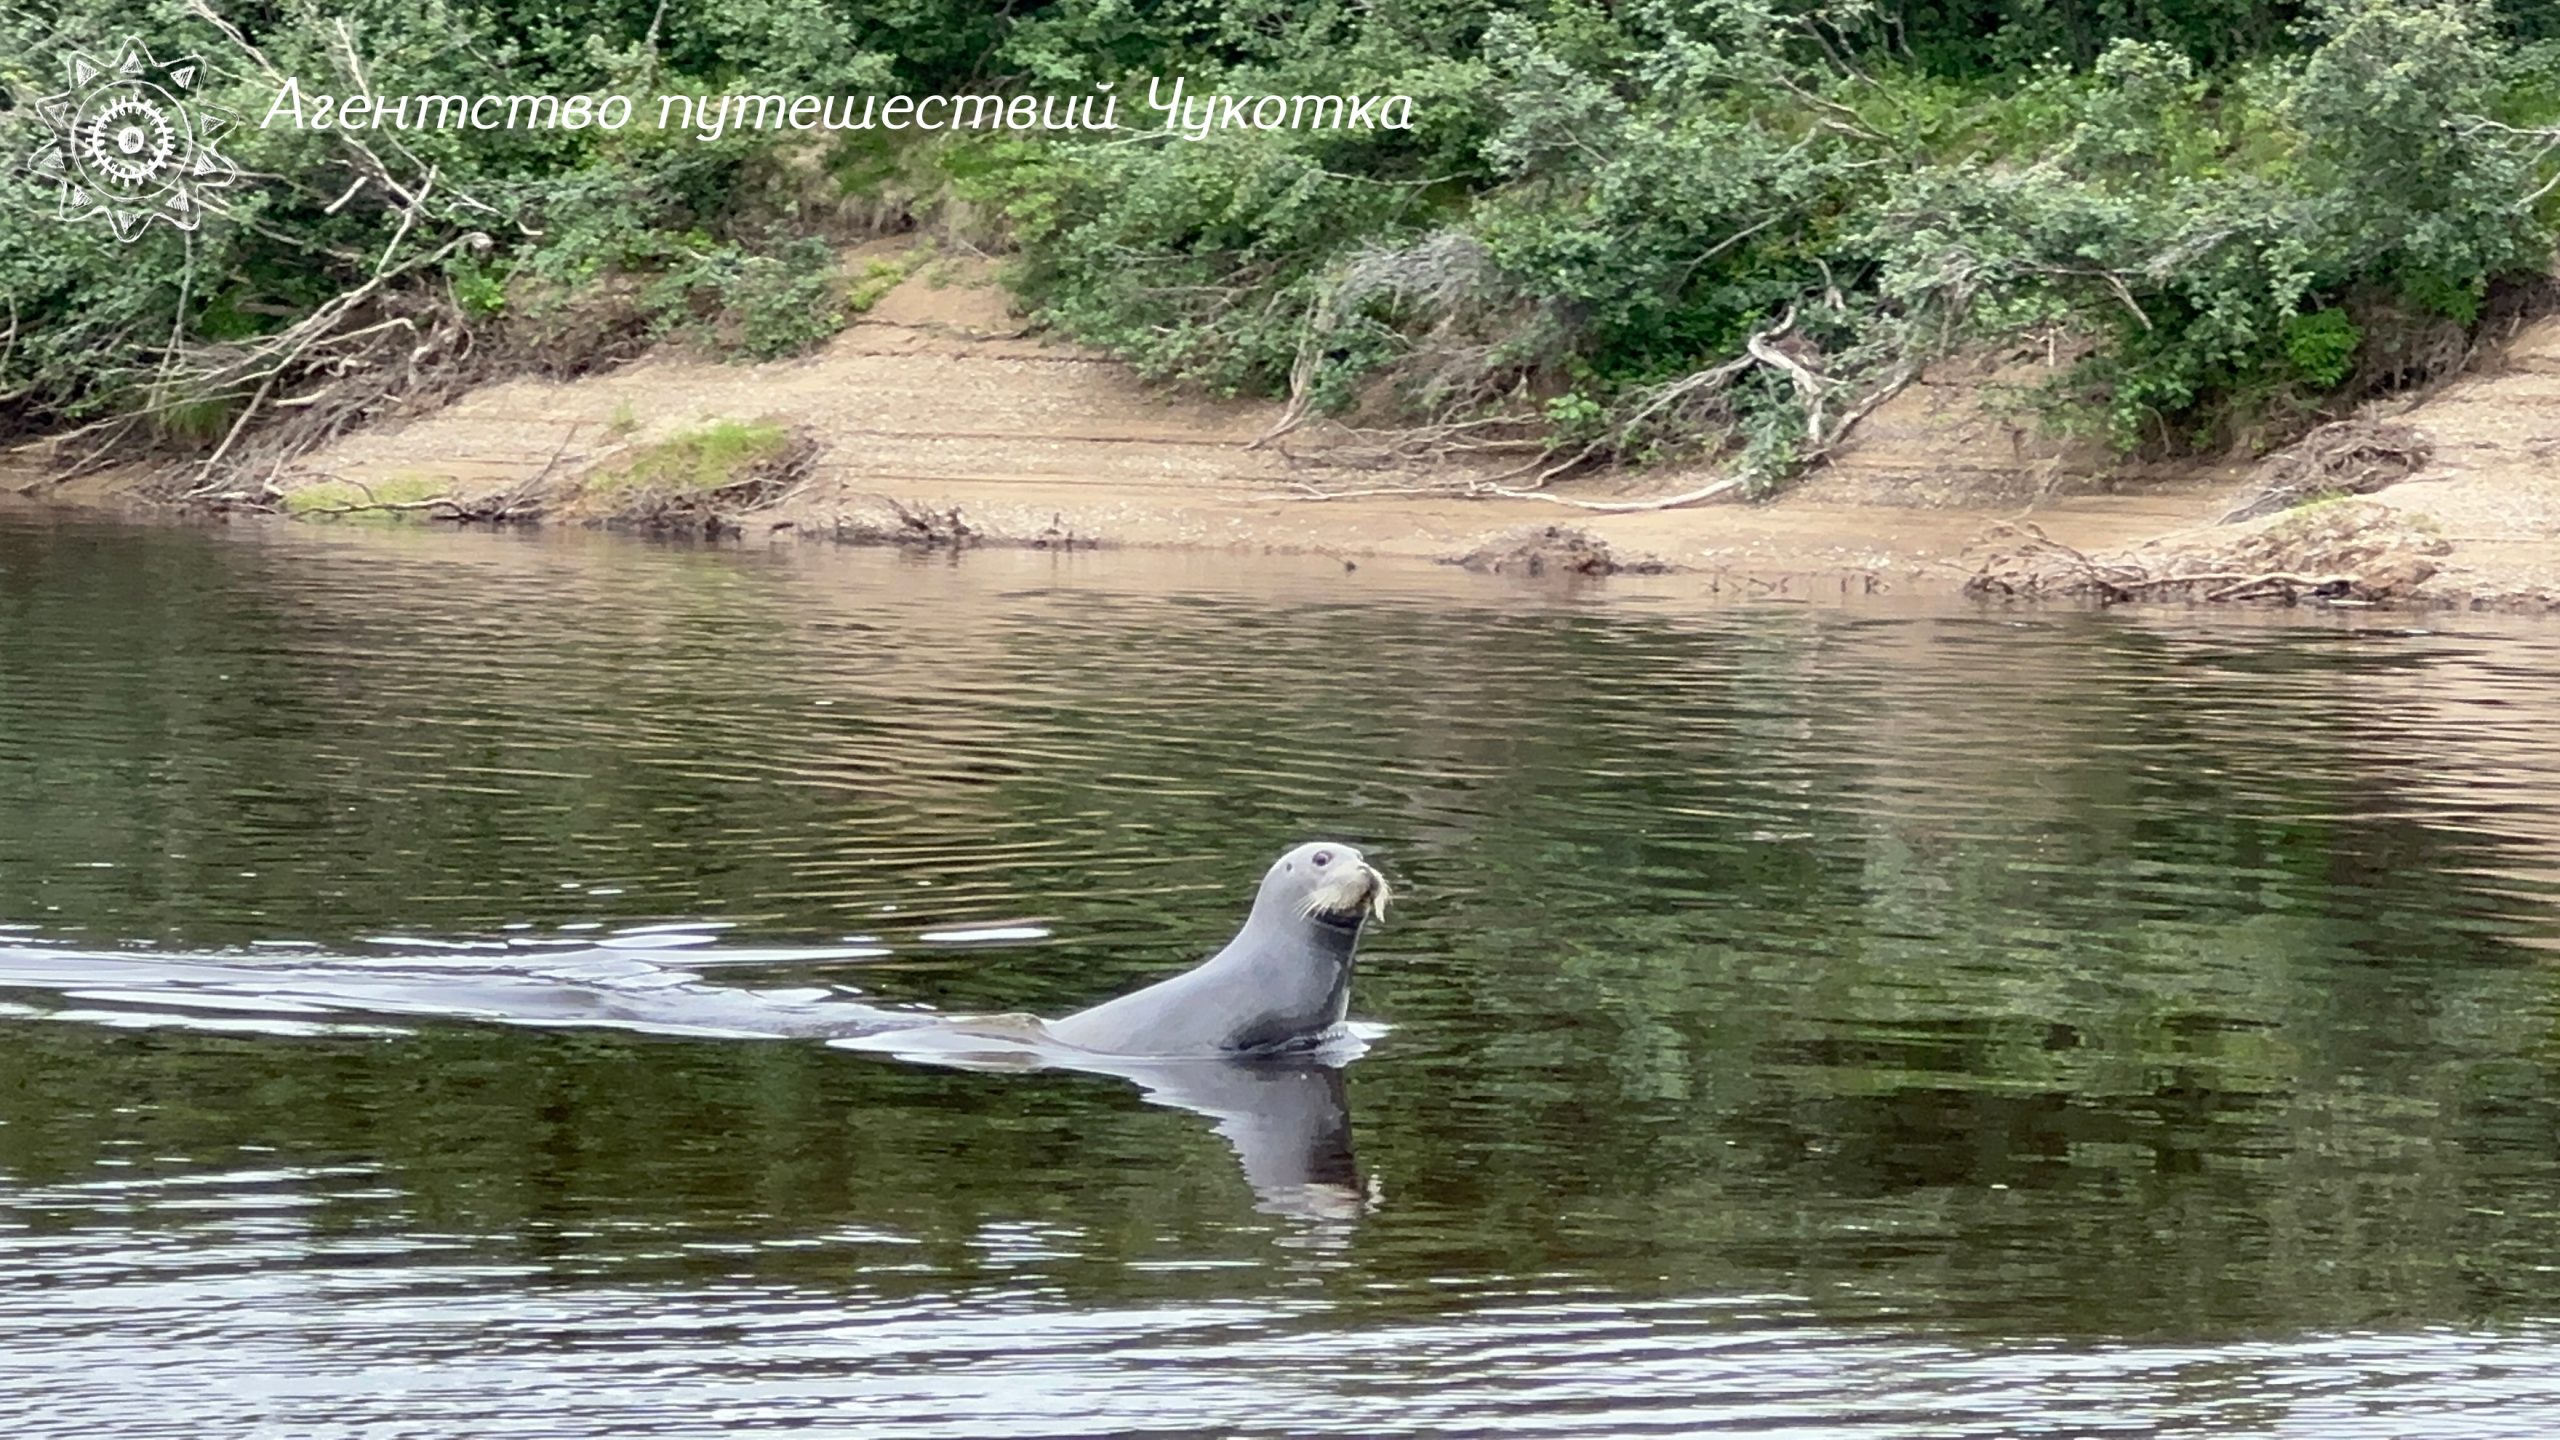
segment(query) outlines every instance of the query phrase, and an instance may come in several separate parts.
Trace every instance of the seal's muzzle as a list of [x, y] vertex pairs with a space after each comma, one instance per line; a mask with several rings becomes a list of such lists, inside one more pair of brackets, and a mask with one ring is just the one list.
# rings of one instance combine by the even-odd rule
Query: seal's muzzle
[[1385, 878], [1363, 861], [1352, 859], [1342, 862], [1311, 890], [1300, 907], [1301, 916], [1339, 927], [1357, 927], [1365, 919], [1384, 920], [1390, 892]]

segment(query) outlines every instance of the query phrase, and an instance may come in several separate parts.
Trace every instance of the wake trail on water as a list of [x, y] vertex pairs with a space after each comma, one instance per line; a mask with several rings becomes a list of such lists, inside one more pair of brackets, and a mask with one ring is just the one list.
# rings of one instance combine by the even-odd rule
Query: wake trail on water
[[[1368, 1202], [1353, 1161], [1342, 1069], [1387, 1027], [1354, 1021], [1303, 1053], [1263, 1058], [1149, 1058], [1088, 1051], [1056, 1039], [1042, 1020], [1025, 1014], [961, 1015], [867, 1004], [829, 986], [766, 988], [711, 983], [704, 970], [878, 958], [877, 948], [784, 950], [710, 945], [711, 937], [661, 928], [565, 947], [559, 941], [445, 941], [385, 936], [394, 953], [375, 956], [316, 952], [179, 954], [69, 948], [22, 932], [0, 935], [0, 1019], [300, 1037], [380, 1037], [413, 1034], [426, 1023], [610, 1029], [656, 1035], [729, 1040], [816, 1040], [913, 1064], [976, 1071], [1076, 1070], [1133, 1082], [1148, 1102], [1204, 1116], [1233, 1149], [1261, 1209], [1332, 1224], [1364, 1212]], [[680, 951], [682, 966], [657, 957]]]
[[878, 951], [734, 948], [688, 954], [680, 967], [605, 943], [579, 948], [415, 941], [439, 950], [378, 955], [220, 953], [199, 955], [80, 950], [13, 935], [0, 944], [0, 1016], [59, 1020], [129, 1028], [174, 1028], [286, 1035], [385, 1035], [411, 1032], [404, 1019], [492, 1023], [532, 1027], [596, 1027], [661, 1035], [743, 1039], [835, 1038], [932, 1023], [931, 1013], [866, 1004], [830, 987], [760, 988], [712, 984], [701, 971], [706, 966], [778, 965], [824, 959], [868, 958]]

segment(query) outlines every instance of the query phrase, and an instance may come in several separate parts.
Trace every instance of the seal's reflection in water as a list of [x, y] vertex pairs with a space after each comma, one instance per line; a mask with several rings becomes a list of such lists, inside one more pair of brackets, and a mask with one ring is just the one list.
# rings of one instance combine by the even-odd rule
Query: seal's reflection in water
[[707, 983], [703, 969], [730, 964], [767, 965], [829, 955], [823, 950], [732, 949], [688, 952], [682, 966], [603, 949], [534, 955], [459, 952], [443, 956], [299, 956], [285, 965], [239, 956], [168, 956], [55, 948], [29, 936], [0, 947], [0, 989], [47, 1003], [0, 1003], [0, 1013], [128, 1028], [169, 1028], [301, 1036], [405, 1033], [420, 1019], [550, 1028], [594, 1028], [701, 1039], [818, 1041], [913, 1062], [982, 1071], [1075, 1071], [1127, 1079], [1151, 1102], [1201, 1115], [1233, 1146], [1261, 1210], [1323, 1222], [1354, 1220], [1367, 1209], [1352, 1152], [1343, 1068], [1385, 1028], [1352, 1021], [1310, 1048], [1270, 1057], [1133, 1057], [1066, 1046], [1031, 1016], [944, 1017], [865, 1004], [821, 988], [759, 989]]
[[1389, 885], [1355, 846], [1316, 840], [1286, 850], [1266, 871], [1244, 924], [1225, 947], [1184, 973], [1050, 1022], [1025, 1014], [919, 1017], [846, 1035], [832, 1043], [918, 1062], [985, 1070], [1064, 1069], [1117, 1076], [1135, 1082], [1150, 1101], [1207, 1116], [1233, 1147], [1263, 1210], [1328, 1220], [1355, 1218], [1365, 1207], [1350, 1146], [1347, 1095], [1341, 1070], [1380, 1030], [1347, 1018], [1354, 957], [1365, 924], [1384, 917]]
[[532, 958], [513, 940], [457, 942], [445, 956], [307, 957], [273, 967], [232, 957], [175, 957], [0, 947], [0, 987], [37, 988], [109, 1008], [26, 1012], [100, 1023], [318, 1034], [384, 1033], [381, 1026], [350, 1026], [337, 1016], [438, 1016], [536, 1026], [590, 1026], [677, 1035], [817, 1039], [913, 1061], [982, 1070], [1064, 1069], [1127, 1078], [1153, 1102], [1207, 1116], [1235, 1149], [1263, 1209], [1338, 1221], [1363, 1209], [1351, 1151], [1342, 1068], [1380, 1031], [1347, 1019], [1354, 952], [1365, 922], [1384, 916], [1388, 885], [1355, 847], [1321, 840], [1292, 847], [1267, 869], [1243, 928], [1217, 953], [1184, 973], [1048, 1023], [1028, 1014], [948, 1015], [880, 1008], [826, 987], [763, 989], [706, 984], [697, 969], [666, 966], [632, 951], [685, 949], [687, 966], [793, 963], [882, 953], [838, 950], [693, 950], [712, 938], [665, 925], [605, 938], [593, 948]]
[[1027, 1015], [957, 1019], [920, 1028], [838, 1038], [832, 1046], [887, 1055], [906, 1061], [977, 1071], [1021, 1072], [1054, 1069], [1113, 1076], [1134, 1083], [1149, 1102], [1206, 1117], [1235, 1152], [1245, 1178], [1263, 1212], [1338, 1225], [1359, 1219], [1371, 1205], [1353, 1150], [1346, 1069], [1385, 1028], [1353, 1021], [1314, 1048], [1284, 1055], [1180, 1058], [1124, 1057], [1079, 1050], [1054, 1040], [1043, 1023]]

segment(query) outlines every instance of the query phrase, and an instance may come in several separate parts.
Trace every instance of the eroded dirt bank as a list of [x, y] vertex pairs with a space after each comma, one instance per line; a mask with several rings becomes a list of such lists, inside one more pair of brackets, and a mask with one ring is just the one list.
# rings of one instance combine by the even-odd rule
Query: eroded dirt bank
[[[338, 494], [483, 497], [551, 489], [557, 514], [576, 516], [579, 478], [715, 421], [761, 421], [790, 427], [816, 446], [787, 491], [740, 520], [748, 544], [907, 534], [920, 541], [1244, 549], [1451, 560], [1473, 555], [1484, 569], [1665, 567], [1697, 575], [1701, 588], [1748, 594], [1957, 590], [2022, 521], [2061, 552], [2135, 563], [2195, 554], [2281, 522], [2216, 527], [2246, 483], [2245, 467], [2199, 467], [2174, 476], [2107, 480], [2097, 458], [2038, 441], [1970, 372], [1936, 374], [1871, 416], [1841, 461], [1775, 502], [1605, 513], [1534, 500], [1398, 494], [1310, 502], [1305, 491], [1409, 486], [1414, 475], [1348, 467], [1317, 433], [1256, 449], [1278, 408], [1177, 398], [1090, 352], [1028, 337], [987, 268], [943, 261], [904, 281], [820, 353], [792, 361], [740, 366], [668, 353], [570, 383], [520, 379], [479, 388], [439, 412], [349, 435], [275, 482], [289, 494], [330, 485]], [[2544, 607], [2560, 600], [2560, 318], [2528, 328], [2499, 363], [2394, 419], [2433, 435], [2432, 461], [2363, 502], [2386, 509], [2424, 557], [2402, 566], [2392, 599]], [[1625, 502], [1696, 487], [1699, 476], [1649, 471], [1570, 482], [1555, 492], [1572, 499]], [[94, 479], [53, 491], [72, 502], [113, 500], [116, 481]]]

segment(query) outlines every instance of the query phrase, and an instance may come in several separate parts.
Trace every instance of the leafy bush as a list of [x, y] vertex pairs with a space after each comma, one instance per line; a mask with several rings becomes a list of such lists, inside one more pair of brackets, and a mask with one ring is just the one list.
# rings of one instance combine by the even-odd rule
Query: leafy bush
[[[690, 268], [692, 284], [668, 289], [662, 329], [700, 316], [704, 292], [751, 354], [777, 354], [817, 338], [833, 313], [812, 278], [821, 267], [771, 163], [771, 136], [712, 143], [645, 130], [372, 131], [355, 138], [260, 123], [289, 75], [313, 94], [353, 92], [349, 41], [375, 94], [702, 91], [741, 77], [814, 89], [860, 89], [896, 81], [897, 64], [859, 42], [905, 5], [847, 6], [827, 0], [743, 0], [658, 32], [650, 0], [508, 0], [425, 6], [387, 0], [279, 0], [236, 6], [230, 18], [274, 72], [173, 0], [79, 0], [53, 14], [0, 6], [0, 75], [14, 108], [0, 111], [0, 150], [23, 155], [36, 142], [31, 100], [61, 90], [68, 55], [113, 56], [127, 35], [142, 35], [163, 58], [194, 52], [210, 62], [200, 101], [236, 119], [224, 152], [262, 181], [229, 192], [229, 216], [184, 236], [156, 226], [126, 246], [95, 227], [19, 222], [53, 208], [51, 187], [14, 168], [0, 178], [0, 210], [20, 219], [0, 227], [0, 291], [16, 318], [16, 343], [0, 353], [0, 393], [12, 401], [0, 435], [106, 415], [243, 401], [243, 388], [217, 381], [186, 394], [204, 345], [253, 346], [365, 282], [398, 236], [410, 255], [480, 232], [488, 243], [456, 245], [406, 286], [445, 283], [458, 310], [478, 321], [566, 302], [607, 275]], [[386, 180], [417, 189], [431, 169], [436, 181], [414, 213]], [[926, 65], [911, 73], [934, 84], [952, 77]]]
[[2354, 371], [2354, 357], [2363, 337], [2359, 329], [2343, 310], [2326, 309], [2288, 317], [2281, 332], [2284, 351], [2295, 372], [2311, 385], [2324, 389], [2336, 386]]
[[[2361, 368], [2363, 353], [2417, 354], [2412, 326], [2473, 319], [2492, 286], [2543, 266], [2551, 236], [2525, 199], [2535, 180], [2531, 112], [2539, 52], [2514, 50], [2476, 0], [2341, 0], [2295, 31], [2292, 7], [2002, 11], [2018, 34], [2039, 14], [2080, 29], [2085, 70], [2040, 53], [2012, 58], [2000, 84], [1949, 81], [1950, 68], [1884, 37], [1893, 27], [1798, 16], [1763, 0], [1664, 4], [1479, 11], [1475, 56], [1422, 62], [1389, 26], [1361, 32], [1365, 73], [1241, 62], [1216, 82], [1243, 91], [1440, 82], [1439, 136], [1376, 136], [1350, 164], [1306, 133], [986, 151], [976, 180], [1015, 220], [1024, 286], [1050, 322], [1160, 375], [1342, 407], [1391, 395], [1425, 418], [1511, 412], [1619, 456], [1729, 447], [1763, 480], [1818, 452], [1852, 402], [1907, 378], [1914, 361], [1965, 338], [2057, 326], [2097, 341], [2048, 397], [2060, 421], [2094, 428], [2128, 451], [2269, 439], [2311, 421], [2342, 386], [2423, 379], [2433, 362]], [[1748, 359], [1754, 337], [1783, 354]]]
[[[1147, 126], [1146, 79], [1182, 76], [1195, 94], [1406, 94], [1412, 127], [958, 138], [916, 144], [652, 131], [416, 134], [371, 160], [330, 134], [244, 129], [234, 157], [273, 180], [235, 192], [230, 222], [130, 245], [47, 224], [0, 227], [0, 290], [19, 322], [0, 380], [20, 429], [121, 416], [170, 441], [221, 449], [262, 392], [255, 355], [367, 283], [396, 236], [413, 260], [340, 327], [403, 323], [434, 340], [430, 314], [601, 343], [679, 334], [754, 358], [807, 348], [877, 296], [835, 261], [846, 189], [869, 189], [890, 216], [939, 186], [1008, 227], [1019, 287], [1046, 322], [1170, 380], [1329, 408], [1554, 434], [1590, 457], [1729, 452], [1757, 484], [1781, 478], [1944, 347], [2029, 330], [2070, 331], [2083, 358], [2051, 389], [2053, 414], [2133, 450], [2269, 439], [2357, 396], [2440, 372], [2501, 288], [2545, 268], [2559, 211], [2543, 129], [2560, 117], [2560, 47], [2517, 40], [2560, 31], [2550, 0], [1891, 0], [1814, 8], [1797, 0], [1436, 0], [1340, 7], [1248, 0], [1214, 7], [1075, 0], [939, 9], [903, 0], [742, 0], [673, 17], [651, 0], [243, 0], [234, 20], [281, 74], [345, 80], [349, 40], [379, 92], [714, 93], [1116, 89], [1124, 124]], [[60, 54], [144, 32], [226, 66], [212, 102], [257, 113], [274, 94], [240, 50], [172, 0], [75, 0], [56, 18], [0, 9], [0, 76], [18, 102], [56, 88]], [[432, 202], [407, 205], [374, 172], [419, 179], [434, 168]], [[0, 204], [40, 203], [25, 176], [7, 177]], [[25, 138], [25, 116], [0, 114], [0, 145]], [[609, 325], [560, 318], [605, 298]]]

